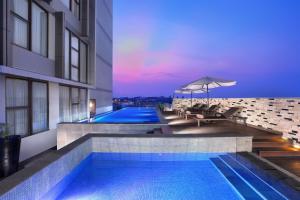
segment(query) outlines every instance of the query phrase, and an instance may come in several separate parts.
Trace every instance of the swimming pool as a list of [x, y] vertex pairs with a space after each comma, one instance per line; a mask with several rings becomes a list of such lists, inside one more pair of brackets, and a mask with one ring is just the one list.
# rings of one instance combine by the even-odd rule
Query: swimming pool
[[141, 200], [164, 199], [169, 200], [185, 199], [189, 200], [212, 199], [227, 199], [231, 200], [238, 199], [289, 199], [276, 190], [266, 182], [262, 180], [227, 154], [204, 153], [174, 154], [138, 153], [92, 153], [83, 161], [68, 175], [51, 190], [41, 199], [61, 199], [126, 200], [138, 199]]
[[159, 122], [159, 118], [157, 114], [156, 109], [153, 107], [127, 107], [104, 115], [96, 116], [92, 121], [92, 122], [99, 123], [155, 123]]

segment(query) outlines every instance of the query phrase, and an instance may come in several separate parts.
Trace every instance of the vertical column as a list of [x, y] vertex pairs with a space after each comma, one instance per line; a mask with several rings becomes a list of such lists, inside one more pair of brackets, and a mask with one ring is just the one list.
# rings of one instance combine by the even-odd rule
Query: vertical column
[[82, 32], [82, 36], [88, 37], [89, 35], [89, 0], [82, 0], [81, 3], [81, 22]]
[[0, 101], [0, 123], [4, 123], [6, 122], [5, 113], [6, 113], [5, 108], [6, 104], [5, 102], [6, 98], [5, 89], [5, 76], [1, 75], [0, 76], [0, 98], [1, 96]]
[[59, 84], [55, 83], [53, 83], [49, 82], [49, 118], [49, 130], [56, 129], [56, 127], [59, 122]]
[[96, 15], [96, 4], [95, 0], [90, 0], [89, 3], [89, 13], [88, 11], [89, 18], [89, 22], [88, 20], [89, 26], [89, 39], [88, 58], [88, 71], [87, 69], [88, 77], [88, 84], [95, 85], [96, 83], [96, 41], [96, 31], [95, 27], [96, 21], [95, 19]]
[[65, 17], [63, 12], [56, 12], [55, 15], [55, 71], [56, 77], [58, 77], [62, 78], [64, 75], [64, 60], [65, 56], [64, 54], [65, 42], [64, 38], [65, 24]]
[[0, 2], [0, 65], [4, 65], [5, 61], [6, 49], [6, 16], [6, 2], [7, 1], [3, 0], [1, 1]]

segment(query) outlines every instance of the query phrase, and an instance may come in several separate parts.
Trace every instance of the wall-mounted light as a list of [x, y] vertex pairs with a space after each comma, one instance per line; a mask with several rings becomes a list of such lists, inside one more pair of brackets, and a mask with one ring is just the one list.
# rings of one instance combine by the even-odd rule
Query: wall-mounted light
[[89, 107], [90, 117], [93, 117], [96, 113], [96, 99], [90, 99], [89, 102]]
[[293, 144], [293, 147], [297, 149], [300, 149], [300, 144]]
[[282, 139], [286, 141], [288, 140], [288, 138], [284, 136], [282, 136]]

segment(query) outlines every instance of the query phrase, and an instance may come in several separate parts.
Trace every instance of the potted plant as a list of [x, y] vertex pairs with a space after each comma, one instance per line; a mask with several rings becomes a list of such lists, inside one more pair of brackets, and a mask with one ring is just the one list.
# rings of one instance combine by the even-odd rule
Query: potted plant
[[0, 124], [0, 177], [6, 177], [12, 174], [18, 170], [19, 164], [20, 145], [21, 141], [21, 136], [19, 135], [10, 135], [10, 131], [8, 125], [4, 124]]

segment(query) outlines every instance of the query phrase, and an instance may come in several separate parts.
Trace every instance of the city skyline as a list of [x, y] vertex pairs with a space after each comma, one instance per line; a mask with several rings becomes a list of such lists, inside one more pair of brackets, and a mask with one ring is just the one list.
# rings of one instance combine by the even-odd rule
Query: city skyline
[[114, 56], [113, 60], [114, 70], [114, 97], [127, 96], [171, 96], [174, 90], [184, 84], [206, 75], [235, 80], [239, 83], [235, 87], [217, 89], [213, 91], [211, 95], [217, 97], [294, 97], [299, 96], [299, 92], [294, 88], [298, 83], [300, 60], [298, 53], [300, 49], [300, 28], [299, 24], [300, 16], [300, 2], [295, 1], [269, 0], [263, 2], [258, 0], [241, 2], [236, 0], [228, 1], [223, 0], [207, 1], [179, 1], [162, 0], [153, 2], [149, 0], [140, 1], [132, 0], [130, 4], [124, 0], [114, 1]]

